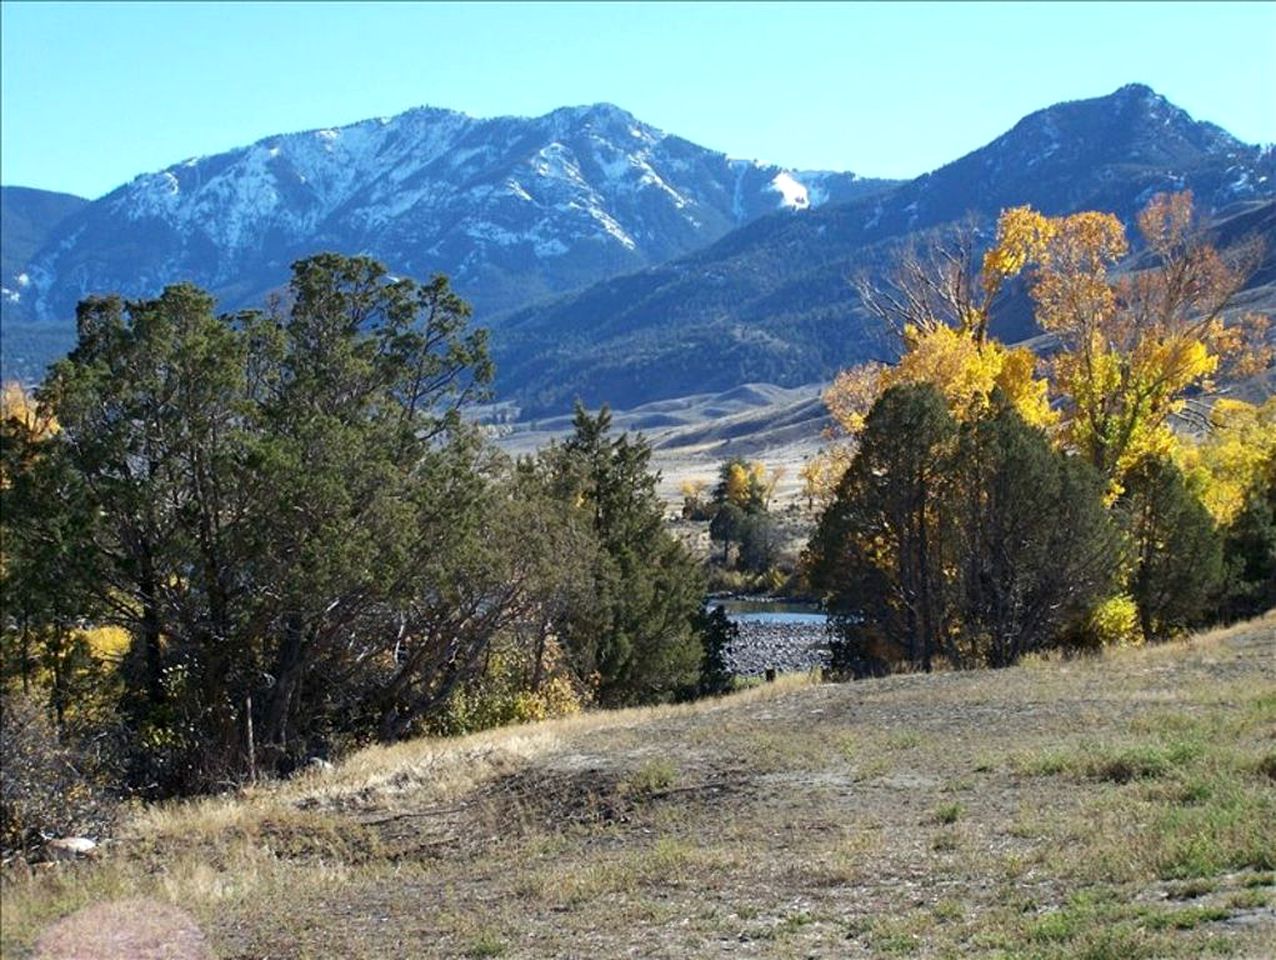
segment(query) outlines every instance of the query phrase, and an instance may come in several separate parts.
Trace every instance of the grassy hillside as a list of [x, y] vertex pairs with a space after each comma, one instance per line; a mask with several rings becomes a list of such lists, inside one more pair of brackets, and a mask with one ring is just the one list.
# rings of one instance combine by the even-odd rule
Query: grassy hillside
[[[139, 812], [99, 861], [4, 877], [4, 956], [28, 956], [39, 936], [46, 947], [96, 957], [82, 943], [107, 929], [168, 938], [193, 957], [480, 957], [747, 956], [1271, 957], [1276, 951], [1276, 614], [1262, 620], [1157, 649], [1117, 651], [1102, 659], [1036, 662], [1005, 671], [904, 676], [844, 685], [811, 685], [799, 677], [708, 704], [594, 715], [451, 741], [422, 741], [361, 753], [336, 769], [232, 798]], [[124, 952], [146, 957], [136, 941]]]

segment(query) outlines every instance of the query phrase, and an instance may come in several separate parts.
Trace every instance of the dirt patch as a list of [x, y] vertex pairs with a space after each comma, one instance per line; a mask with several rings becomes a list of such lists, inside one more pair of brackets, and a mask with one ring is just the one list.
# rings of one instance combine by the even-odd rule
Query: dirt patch
[[664, 767], [628, 769], [594, 767], [581, 770], [549, 770], [534, 768], [501, 778], [484, 788], [483, 795], [492, 815], [501, 822], [523, 824], [525, 829], [559, 831], [574, 827], [628, 824], [643, 816], [649, 817], [660, 806], [718, 803], [730, 797], [738, 797], [749, 791], [750, 783], [738, 775], [721, 772], [707, 780], [691, 783], [679, 782], [671, 771]]
[[206, 938], [192, 917], [176, 907], [155, 900], [138, 898], [114, 901], [89, 906], [54, 924], [37, 942], [35, 956], [39, 960], [212, 960], [214, 954]]

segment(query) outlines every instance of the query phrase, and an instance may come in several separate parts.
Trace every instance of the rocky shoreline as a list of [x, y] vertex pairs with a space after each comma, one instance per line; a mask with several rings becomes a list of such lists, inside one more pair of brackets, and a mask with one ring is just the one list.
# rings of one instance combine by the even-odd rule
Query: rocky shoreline
[[762, 676], [770, 668], [780, 673], [808, 671], [827, 665], [829, 656], [828, 639], [825, 625], [821, 623], [782, 623], [750, 621], [737, 622], [738, 638], [732, 645], [727, 657], [729, 669], [738, 676]]

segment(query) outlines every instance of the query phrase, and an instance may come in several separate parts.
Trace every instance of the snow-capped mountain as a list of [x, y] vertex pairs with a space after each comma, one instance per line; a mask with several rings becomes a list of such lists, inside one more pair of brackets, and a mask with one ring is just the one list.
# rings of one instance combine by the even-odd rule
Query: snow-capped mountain
[[[911, 238], [967, 218], [988, 237], [1001, 209], [1027, 203], [1052, 216], [1088, 209], [1113, 211], [1127, 221], [1157, 192], [1191, 189], [1205, 218], [1227, 224], [1236, 241], [1249, 231], [1264, 235], [1269, 250], [1276, 249], [1270, 212], [1276, 193], [1276, 157], [1271, 148], [1245, 144], [1213, 124], [1197, 121], [1145, 85], [1128, 85], [1107, 96], [1058, 104], [1033, 113], [992, 142], [941, 168], [878, 195], [826, 206], [801, 217], [761, 217], [706, 248], [656, 267], [603, 281], [585, 290], [533, 306], [510, 316], [494, 339], [500, 391], [537, 416], [569, 409], [575, 396], [594, 406], [605, 399], [617, 408], [755, 381], [791, 386], [829, 378], [839, 367], [888, 351], [846, 278], [883, 270]], [[1032, 333], [1028, 310], [993, 320], [1009, 339]], [[1256, 273], [1252, 283], [1271, 283]]]
[[196, 158], [135, 179], [71, 216], [22, 270], [29, 278], [17, 305], [26, 321], [66, 321], [80, 298], [94, 291], [153, 296], [167, 283], [189, 279], [213, 291], [226, 309], [259, 302], [266, 292], [287, 280], [291, 261], [320, 250], [370, 253], [397, 273], [426, 277], [442, 271], [475, 306], [480, 322], [490, 322], [492, 314], [699, 248], [760, 215], [787, 208], [797, 210], [864, 194], [884, 184], [841, 173], [803, 173], [732, 159], [651, 127], [614, 105], [562, 108], [539, 118], [476, 119], [448, 110], [426, 108], [337, 128], [274, 136], [217, 156]]
[[23, 187], [0, 187], [0, 300], [21, 299], [22, 292], [29, 284], [29, 277], [24, 273], [26, 265], [36, 251], [41, 248], [60, 222], [90, 202], [78, 196]]

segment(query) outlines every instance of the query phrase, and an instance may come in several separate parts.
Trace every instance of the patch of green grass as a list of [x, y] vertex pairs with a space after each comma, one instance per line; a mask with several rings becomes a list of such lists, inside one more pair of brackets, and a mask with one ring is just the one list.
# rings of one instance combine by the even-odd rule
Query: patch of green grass
[[1264, 891], [1257, 889], [1246, 889], [1233, 894], [1227, 899], [1228, 906], [1234, 909], [1258, 909], [1268, 906], [1271, 898]]
[[1030, 940], [1041, 943], [1057, 943], [1071, 941], [1093, 926], [1115, 919], [1118, 913], [1118, 905], [1111, 892], [1105, 889], [1080, 890], [1071, 896], [1063, 907], [1029, 921], [1026, 932]]
[[1056, 943], [1072, 939], [1079, 931], [1081, 922], [1078, 917], [1066, 910], [1059, 910], [1047, 914], [1030, 924], [1027, 931], [1030, 939], [1037, 942]]
[[667, 759], [653, 759], [645, 762], [627, 778], [624, 784], [626, 793], [640, 796], [656, 794], [669, 789], [677, 782], [678, 772], [677, 766]]
[[958, 802], [951, 802], [942, 805], [937, 808], [934, 813], [934, 819], [937, 823], [949, 825], [956, 823], [961, 817], [965, 811], [964, 806]]
[[492, 934], [484, 933], [472, 941], [466, 949], [466, 956], [472, 958], [491, 958], [503, 956], [508, 948], [508, 943]]
[[835, 745], [838, 753], [845, 759], [849, 761], [854, 761], [859, 755], [862, 748], [858, 737], [850, 733], [845, 733], [835, 738]]
[[1179, 737], [1168, 742], [1148, 741], [1125, 745], [1085, 742], [1070, 748], [1049, 747], [1031, 754], [1017, 756], [1014, 761], [1015, 769], [1022, 774], [1034, 776], [1050, 776], [1066, 774], [1079, 778], [1118, 783], [1162, 778], [1189, 766], [1206, 752], [1206, 741], [1193, 737]]
[[1187, 879], [1214, 876], [1225, 871], [1250, 868], [1261, 870], [1276, 868], [1276, 801], [1270, 793], [1222, 774], [1218, 779], [1208, 800], [1196, 806], [1162, 805], [1146, 834], [1150, 841], [1152, 865], [1160, 876], [1167, 879]]
[[944, 922], [955, 922], [963, 919], [965, 912], [961, 902], [951, 899], [945, 899], [939, 901], [932, 910], [932, 914], [937, 921]]
[[1148, 910], [1143, 913], [1142, 918], [1146, 927], [1153, 930], [1165, 930], [1169, 929], [1184, 930], [1194, 929], [1204, 923], [1225, 920], [1230, 915], [1228, 910], [1220, 907], [1191, 907], [1171, 910]]
[[1076, 766], [1076, 757], [1074, 752], [1055, 748], [1045, 748], [1032, 754], [1022, 754], [1013, 758], [1012, 763], [1015, 770], [1021, 774], [1029, 776], [1053, 776], [1068, 772]]
[[890, 748], [898, 750], [908, 749], [912, 749], [920, 746], [923, 741], [922, 735], [918, 732], [913, 730], [900, 731], [902, 732], [892, 733], [887, 739], [887, 744]]
[[1177, 739], [1168, 743], [1142, 743], [1124, 747], [1091, 747], [1080, 763], [1082, 774], [1090, 778], [1118, 783], [1125, 783], [1136, 780], [1161, 778], [1185, 768], [1205, 752], [1205, 744], [1195, 739]]
[[772, 937], [779, 938], [790, 936], [805, 927], [815, 923], [815, 917], [807, 911], [803, 910], [784, 916], [770, 931]]

